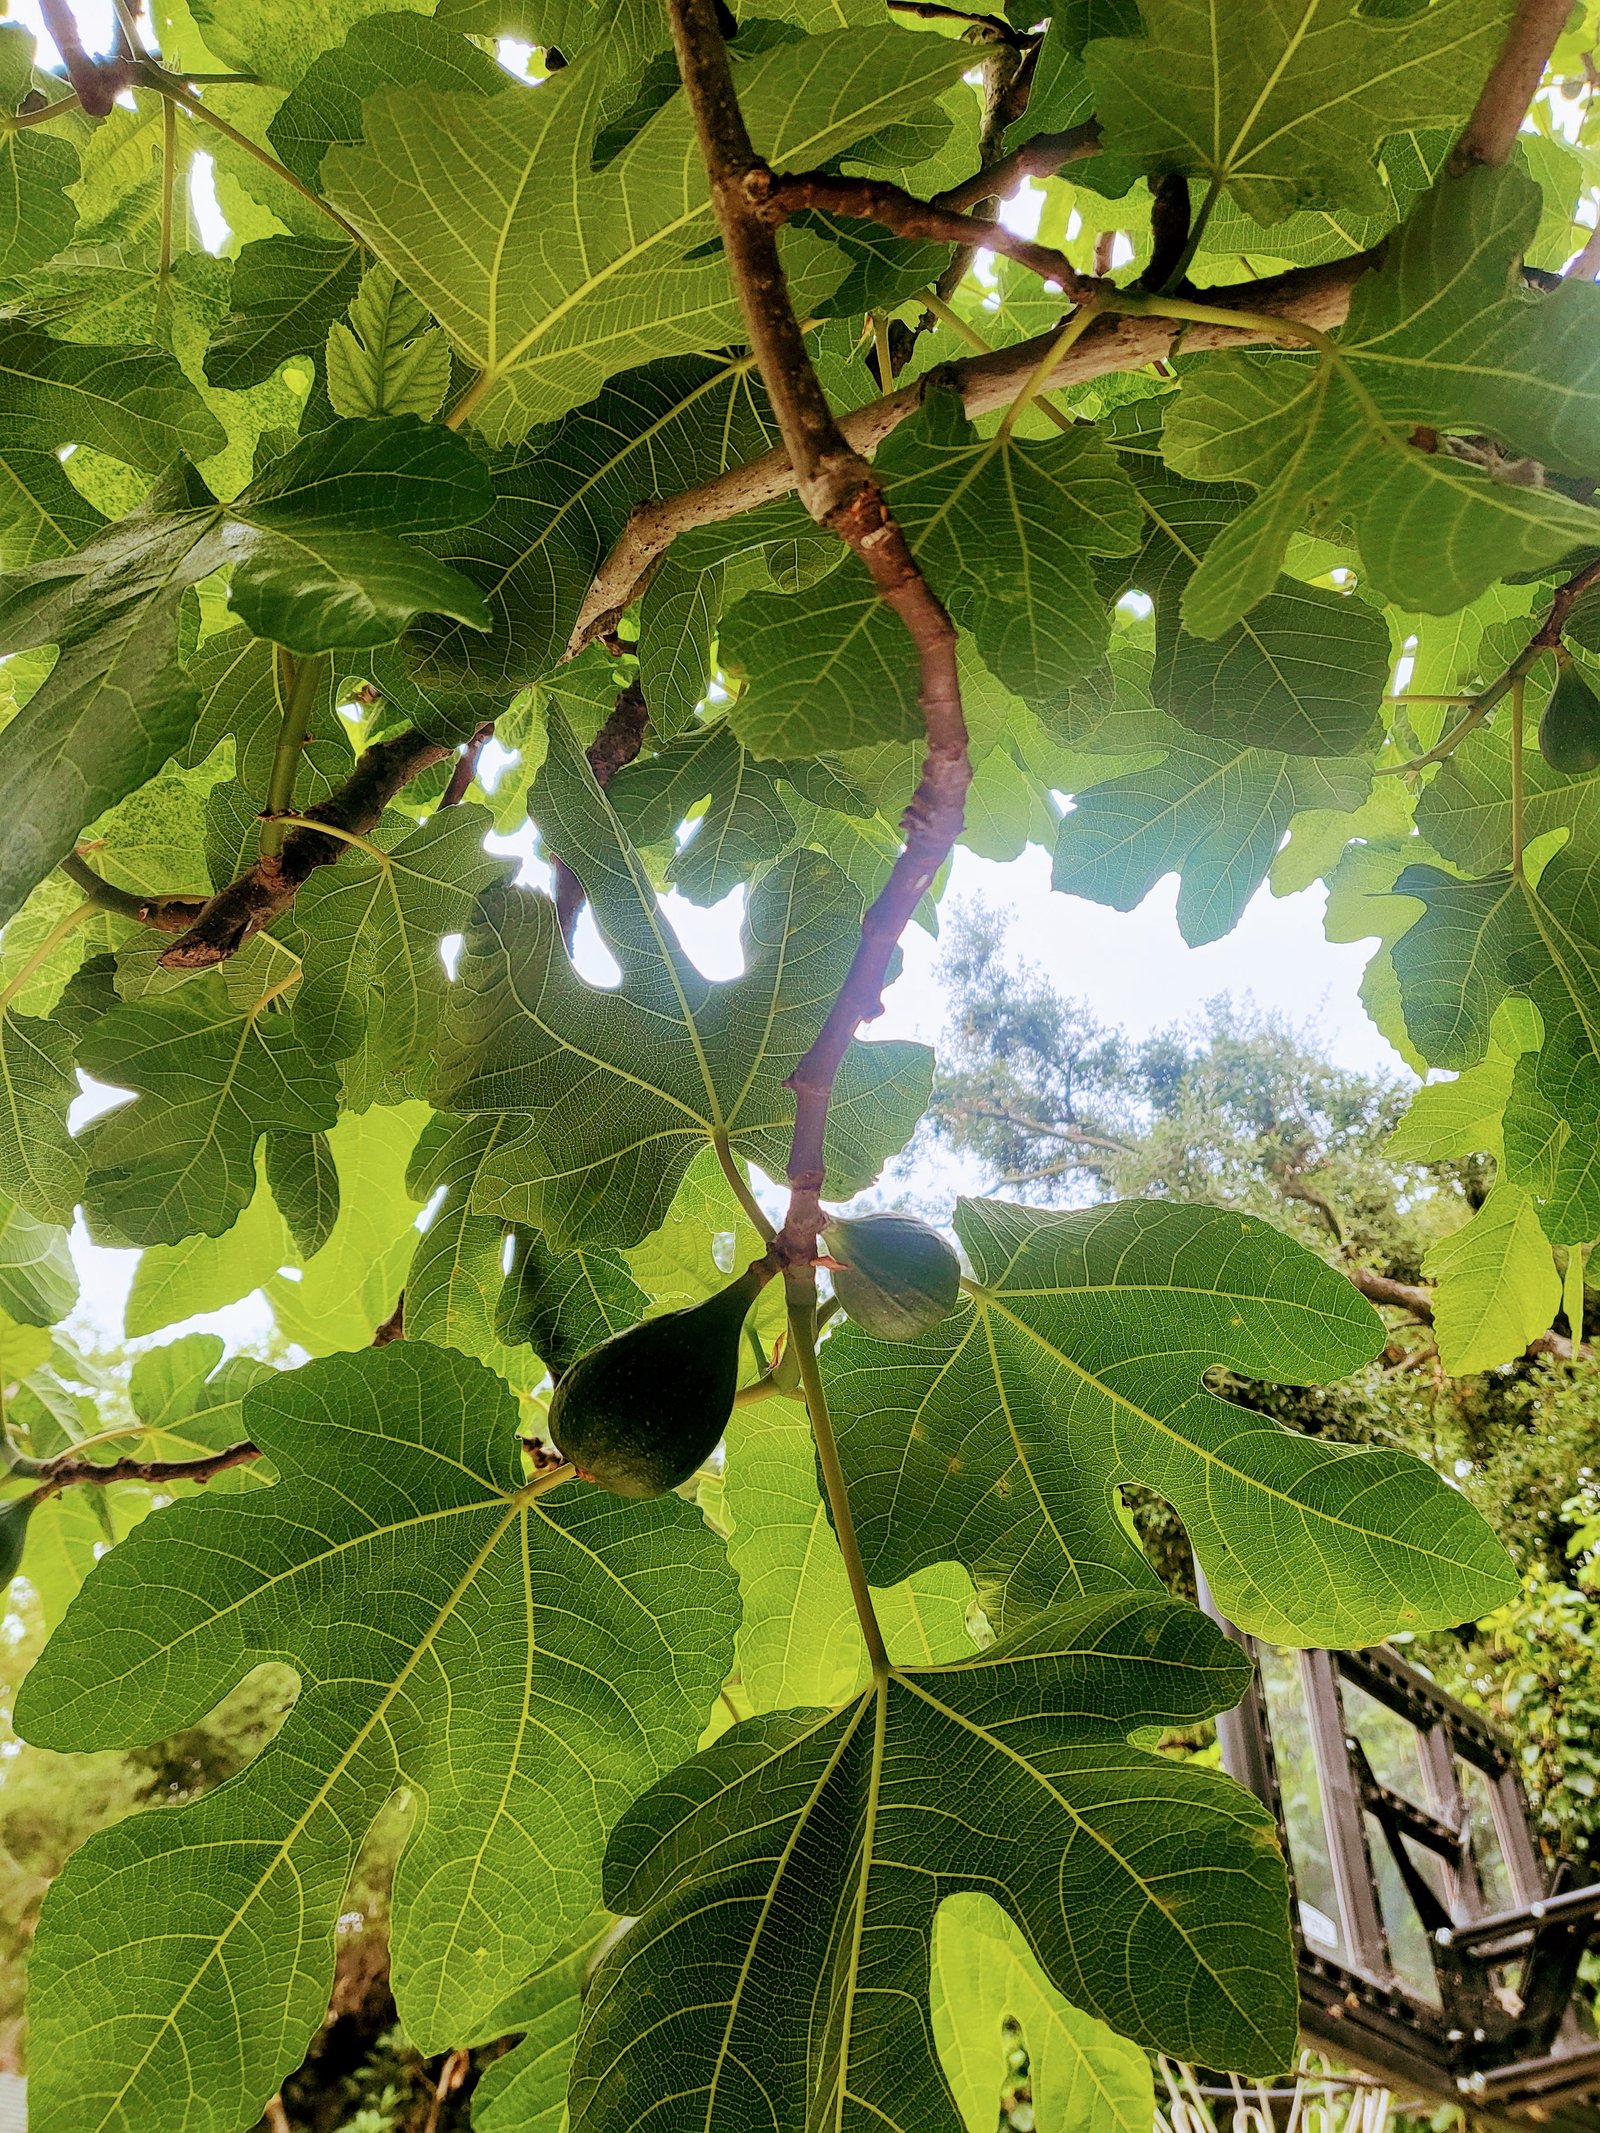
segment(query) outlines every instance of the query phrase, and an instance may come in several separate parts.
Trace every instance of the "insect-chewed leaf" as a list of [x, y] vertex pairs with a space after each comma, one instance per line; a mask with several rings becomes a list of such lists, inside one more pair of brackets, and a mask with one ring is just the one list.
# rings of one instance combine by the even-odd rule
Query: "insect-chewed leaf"
[[1011, 1620], [1068, 1592], [1145, 1583], [1152, 1574], [1112, 1507], [1117, 1482], [1142, 1482], [1174, 1505], [1222, 1609], [1245, 1629], [1282, 1643], [1337, 1646], [1369, 1644], [1396, 1630], [1454, 1623], [1483, 1613], [1510, 1589], [1511, 1566], [1480, 1514], [1411, 1453], [1314, 1441], [1217, 1397], [1202, 1382], [1213, 1368], [1300, 1384], [1339, 1376], [1371, 1357], [1383, 1338], [1378, 1316], [1339, 1273], [1259, 1220], [1214, 1210], [1133, 1201], [1070, 1214], [964, 1200], [956, 1221], [979, 1286], [954, 1317], [920, 1342], [878, 1344], [846, 1326], [825, 1348], [826, 1369], [869, 1574], [890, 1584], [920, 1565], [953, 1555], [971, 1567], [992, 1614]]
[[[692, 2119], [711, 2133], [833, 2124], [958, 2133], [963, 2125], [933, 2050], [927, 2007], [931, 1934], [939, 1900], [966, 1887], [992, 1892], [1016, 1918], [1055, 1988], [1144, 2045], [1239, 2069], [1278, 2067], [1292, 2046], [1296, 2011], [1283, 1869], [1265, 1810], [1228, 1781], [1129, 1746], [1135, 1727], [1198, 1718], [1238, 1699], [1246, 1665], [1206, 1618], [1161, 1596], [1099, 1598], [1048, 1612], [978, 1661], [894, 1671], [839, 1710], [749, 1719], [645, 1796], [619, 1824], [606, 1857], [607, 1900], [639, 1921], [599, 1967], [586, 2002], [569, 2099], [574, 2133], [666, 2133]], [[1147, 1995], [1138, 1982], [1182, 1965], [1184, 1995]], [[659, 2040], [671, 2036], [671, 2095], [664, 2096]]]
[[1223, 0], [1141, 0], [1144, 36], [1095, 39], [1085, 49], [1085, 65], [1109, 153], [1153, 173], [1179, 171], [1233, 197], [1257, 222], [1272, 223], [1305, 206], [1383, 207], [1386, 196], [1375, 165], [1378, 148], [1389, 136], [1433, 124], [1458, 125], [1467, 117], [1504, 37], [1510, 0], [1438, 0], [1420, 16], [1388, 21], [1346, 0], [1262, 0], [1243, 36]]
[[134, 1817], [90, 1840], [53, 1889], [35, 1953], [37, 2053], [29, 2110], [40, 2133], [82, 2133], [135, 2124], [221, 2128], [251, 2121], [323, 2018], [333, 1967], [333, 1930], [356, 1844], [397, 1785], [416, 1793], [419, 1819], [397, 1869], [393, 1954], [396, 1995], [408, 2032], [430, 2051], [471, 2032], [594, 1907], [604, 1832], [629, 1798], [691, 1749], [728, 1662], [734, 1593], [717, 1544], [695, 1512], [679, 1500], [622, 1508], [598, 1491], [524, 1485], [513, 1396], [472, 1359], [407, 1341], [276, 1375], [246, 1398], [246, 1423], [280, 1478], [219, 1504], [198, 1500], [157, 1515], [100, 1565], [26, 1685], [17, 1720], [29, 1738], [67, 1749], [140, 1743], [198, 1719], [257, 1661], [283, 1657], [300, 1671], [301, 1696], [275, 1741], [232, 1783], [183, 1808]]
[[[594, 141], [610, 110], [605, 53], [593, 49], [536, 90], [514, 89], [491, 99], [435, 90], [386, 90], [366, 100], [362, 146], [332, 149], [323, 160], [323, 188], [378, 255], [427, 306], [481, 376], [475, 422], [498, 441], [510, 440], [592, 396], [612, 373], [653, 357], [715, 349], [741, 337], [741, 315], [721, 251], [691, 118], [681, 94], [673, 97], [608, 164], [593, 168]], [[950, 44], [880, 25], [780, 44], [737, 69], [742, 107], [757, 147], [779, 167], [810, 168], [887, 125], [909, 118], [962, 72], [963, 54]], [[848, 268], [843, 254], [808, 233], [795, 231], [783, 240], [795, 301], [804, 309], [831, 294]], [[464, 193], [440, 177], [469, 158], [476, 184]]]
[[[815, 1034], [853, 955], [862, 908], [856, 892], [823, 856], [805, 849], [780, 861], [754, 886], [746, 913], [744, 974], [717, 985], [700, 975], [673, 935], [645, 871], [565, 722], [552, 712], [548, 755], [529, 805], [551, 845], [579, 873], [604, 938], [623, 970], [619, 990], [591, 988], [571, 969], [549, 898], [510, 888], [485, 897], [451, 1000], [434, 1099], [443, 1109], [470, 1114], [513, 1112], [529, 1117], [529, 1138], [495, 1151], [480, 1170], [476, 1205], [545, 1231], [555, 1243], [635, 1244], [662, 1221], [694, 1156], [724, 1134], [732, 1150], [780, 1174], [794, 1112], [784, 1081]], [[831, 1188], [843, 1195], [864, 1185], [908, 1136], [926, 1101], [930, 1054], [920, 1045], [895, 1041], [851, 1046], [830, 1108], [827, 1159]]]
[[1197, 481], [1247, 481], [1261, 492], [1255, 504], [1213, 541], [1183, 596], [1184, 620], [1197, 633], [1215, 637], [1275, 586], [1289, 536], [1311, 515], [1349, 529], [1357, 543], [1369, 584], [1397, 602], [1436, 614], [1454, 610], [1509, 573], [1538, 569], [1600, 539], [1600, 514], [1553, 487], [1494, 478], [1491, 463], [1439, 449], [1437, 432], [1487, 436], [1515, 453], [1577, 476], [1600, 472], [1600, 298], [1592, 284], [1569, 282], [1545, 297], [1509, 288], [1510, 277], [1538, 222], [1539, 188], [1515, 169], [1481, 169], [1437, 182], [1386, 247], [1382, 267], [1357, 282], [1344, 328], [1315, 354], [1284, 360], [1244, 352], [1213, 357], [1188, 381], [1165, 430], [1168, 463]]

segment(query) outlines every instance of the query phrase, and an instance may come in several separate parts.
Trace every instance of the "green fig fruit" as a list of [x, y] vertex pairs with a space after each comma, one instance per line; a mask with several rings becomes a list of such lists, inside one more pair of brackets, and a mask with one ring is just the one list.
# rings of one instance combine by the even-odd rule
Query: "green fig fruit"
[[952, 1311], [959, 1297], [960, 1265], [954, 1250], [939, 1232], [917, 1219], [885, 1211], [852, 1218], [833, 1218], [825, 1227], [827, 1255], [834, 1262], [833, 1287], [843, 1309], [867, 1332], [883, 1340], [904, 1341], [928, 1332]]
[[551, 1399], [547, 1427], [553, 1442], [583, 1477], [627, 1498], [648, 1498], [666, 1494], [690, 1478], [716, 1448], [731, 1414], [737, 1385], [742, 1328], [749, 1309], [773, 1270], [759, 1260], [727, 1287], [700, 1304], [652, 1318], [616, 1334], [580, 1358], [560, 1380]]
[[39, 1498], [37, 1493], [0, 1504], [0, 1595], [20, 1568], [30, 1516]]
[[1574, 664], [1563, 665], [1537, 728], [1539, 750], [1548, 766], [1564, 776], [1580, 776], [1600, 768], [1600, 699]]

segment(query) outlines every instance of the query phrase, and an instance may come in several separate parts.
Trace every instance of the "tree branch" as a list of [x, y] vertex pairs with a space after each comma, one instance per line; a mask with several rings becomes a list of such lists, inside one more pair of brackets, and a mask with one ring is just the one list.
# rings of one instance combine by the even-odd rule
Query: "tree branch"
[[1100, 152], [1101, 138], [1098, 123], [1092, 120], [1077, 127], [1054, 133], [1041, 133], [956, 186], [935, 196], [935, 205], [962, 212], [989, 198], [1003, 198], [1025, 179], [1049, 177], [1074, 161], [1086, 159]]
[[[189, 970], [209, 967], [230, 958], [252, 937], [288, 910], [301, 886], [319, 866], [336, 862], [347, 847], [343, 839], [299, 826], [287, 834], [277, 854], [262, 853], [253, 866], [206, 902], [187, 931], [159, 958], [163, 967]], [[303, 821], [324, 823], [349, 835], [365, 835], [377, 826], [389, 801], [412, 778], [449, 756], [452, 750], [411, 727], [364, 750], [349, 778], [336, 791], [304, 811]]]
[[176, 896], [144, 898], [115, 886], [98, 875], [75, 851], [61, 860], [60, 869], [92, 902], [103, 909], [163, 932], [181, 933], [193, 923], [205, 907], [205, 899]]
[[1447, 759], [1509, 693], [1524, 681], [1543, 653], [1558, 646], [1573, 608], [1582, 597], [1600, 583], [1600, 558], [1582, 567], [1555, 592], [1547, 615], [1520, 651], [1493, 681], [1471, 698], [1464, 716], [1442, 736], [1432, 749], [1401, 763], [1380, 766], [1377, 775], [1407, 775]]
[[[1422, 1286], [1399, 1281], [1361, 1266], [1349, 1265], [1345, 1270], [1356, 1289], [1374, 1305], [1402, 1310], [1420, 1323], [1432, 1327], [1435, 1322], [1433, 1292]], [[1586, 1343], [1576, 1348], [1570, 1338], [1552, 1328], [1530, 1340], [1524, 1353], [1529, 1358], [1545, 1356], [1562, 1361], [1590, 1358], [1595, 1351]]]
[[753, 148], [736, 95], [714, 0], [668, 0], [679, 69], [694, 118], [726, 255], [762, 377], [802, 499], [813, 520], [833, 530], [862, 562], [883, 600], [897, 614], [916, 648], [927, 746], [921, 779], [903, 821], [904, 846], [865, 916], [852, 965], [816, 1038], [788, 1081], [796, 1102], [788, 1169], [791, 1202], [774, 1250], [781, 1264], [793, 1267], [813, 1262], [822, 1223], [825, 1125], [834, 1079], [858, 1027], [879, 1012], [894, 947], [959, 835], [971, 774], [951, 619], [924, 579], [870, 467], [843, 435], [811, 364], [778, 256], [775, 232], [764, 206], [772, 175]]
[[758, 172], [751, 175], [748, 188], [756, 199], [765, 198], [772, 220], [807, 209], [875, 222], [899, 236], [1002, 253], [1060, 288], [1074, 302], [1093, 291], [1093, 281], [1080, 275], [1063, 253], [1013, 233], [1000, 224], [922, 200], [890, 182], [812, 172], [764, 176]]
[[102, 1464], [65, 1454], [41, 1464], [36, 1500], [42, 1500], [80, 1482], [104, 1487], [119, 1481], [137, 1481], [152, 1484], [183, 1480], [202, 1484], [224, 1472], [249, 1463], [261, 1456], [255, 1443], [242, 1440], [221, 1451], [196, 1459], [150, 1460], [128, 1457]]
[[1034, 40], [999, 17], [942, 4], [942, 0], [886, 0], [891, 11], [923, 20], [942, 20], [959, 22], [985, 30], [994, 39], [1019, 51], [1026, 50]]
[[40, 0], [40, 13], [46, 29], [59, 50], [69, 80], [86, 115], [104, 119], [114, 107], [116, 97], [127, 85], [133, 68], [125, 56], [98, 59], [86, 53], [69, 0]]
[[1458, 174], [1477, 165], [1505, 164], [1542, 78], [1553, 47], [1571, 13], [1570, 0], [1519, 0], [1504, 46], [1482, 90], [1472, 114], [1451, 155], [1448, 168]]
[[481, 753], [495, 732], [494, 722], [490, 721], [479, 726], [461, 750], [440, 803], [441, 808], [460, 804], [475, 777]]
[[[568, 646], [569, 657], [600, 635], [635, 596], [654, 562], [680, 531], [722, 521], [802, 486], [787, 444], [673, 498], [643, 504], [634, 512], [590, 587]], [[1010, 406], [1047, 356], [1058, 334], [1053, 330], [1016, 345], [954, 361], [838, 420], [835, 430], [848, 454], [869, 453], [917, 410], [930, 383], [959, 393], [970, 418]], [[1132, 315], [1109, 310], [1091, 324], [1036, 388], [1043, 392], [1090, 381], [1113, 372], [1141, 369], [1170, 355], [1181, 332], [1186, 354], [1257, 343], [1272, 338], [1260, 325], [1233, 329], [1216, 322], [1183, 322], [1152, 314]], [[1325, 331], [1343, 322], [1355, 282], [1377, 259], [1372, 253], [1209, 294], [1206, 300], [1225, 310], [1230, 297], [1248, 301], [1250, 311]]]

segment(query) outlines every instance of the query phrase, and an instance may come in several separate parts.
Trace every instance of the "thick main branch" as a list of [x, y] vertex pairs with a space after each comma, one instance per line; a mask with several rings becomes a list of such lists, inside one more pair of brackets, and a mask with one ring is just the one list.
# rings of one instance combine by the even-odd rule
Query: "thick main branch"
[[[636, 596], [654, 563], [680, 531], [720, 522], [802, 487], [788, 443], [672, 498], [643, 504], [634, 512], [591, 585], [568, 648], [572, 654], [599, 635]], [[917, 412], [930, 383], [959, 394], [971, 419], [1010, 406], [1036, 373], [1059, 336], [1054, 329], [1012, 346], [944, 364], [935, 372], [839, 418], [836, 429], [851, 455], [872, 453], [893, 430]], [[1186, 353], [1252, 345], [1274, 338], [1259, 326], [1236, 327], [1113, 311], [1096, 318], [1035, 387], [1041, 392], [1089, 382], [1115, 372], [1139, 370], [1171, 355], [1181, 333]], [[1208, 304], [1222, 312], [1233, 299], [1255, 313], [1326, 331], [1343, 324], [1355, 283], [1378, 259], [1371, 253], [1234, 288], [1206, 292]]]
[[956, 632], [947, 612], [925, 580], [869, 464], [841, 431], [811, 363], [787, 287], [768, 204], [774, 176], [751, 144], [713, 0], [668, 0], [679, 69], [694, 118], [725, 254], [798, 491], [811, 517], [837, 534], [864, 564], [880, 596], [902, 621], [916, 650], [927, 747], [921, 780], [903, 821], [904, 848], [863, 920], [860, 941], [843, 985], [815, 1041], [790, 1078], [797, 1110], [789, 1158], [790, 1205], [775, 1248], [779, 1260], [794, 1267], [812, 1262], [821, 1227], [826, 1117], [834, 1081], [857, 1028], [880, 1011], [894, 947], [959, 835], [971, 773], [956, 661]]

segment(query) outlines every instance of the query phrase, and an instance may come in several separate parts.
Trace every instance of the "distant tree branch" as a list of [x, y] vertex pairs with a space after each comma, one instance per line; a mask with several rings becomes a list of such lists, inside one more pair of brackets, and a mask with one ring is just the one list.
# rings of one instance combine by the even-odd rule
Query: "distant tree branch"
[[[344, 839], [302, 826], [288, 832], [278, 853], [266, 855], [205, 903], [189, 928], [159, 959], [164, 967], [189, 970], [210, 967], [231, 957], [253, 936], [288, 911], [302, 885], [319, 866], [336, 862], [347, 847]], [[412, 779], [453, 752], [413, 727], [366, 748], [349, 776], [329, 797], [304, 809], [302, 822], [324, 823], [349, 835], [365, 835], [378, 825], [387, 803]]]
[[971, 775], [952, 621], [924, 579], [870, 465], [844, 436], [812, 367], [780, 263], [775, 232], [765, 208], [772, 173], [754, 150], [735, 92], [732, 71], [713, 0], [668, 0], [679, 69], [694, 119], [730, 272], [800, 495], [812, 519], [834, 531], [862, 562], [883, 600], [897, 615], [916, 648], [927, 746], [919, 785], [902, 822], [904, 843], [883, 887], [866, 912], [852, 964], [819, 1033], [788, 1081], [795, 1097], [795, 1123], [788, 1164], [789, 1206], [775, 1249], [781, 1264], [809, 1266], [821, 1228], [826, 1116], [834, 1081], [858, 1027], [879, 1012], [895, 946], [959, 835]]
[[[1345, 1269], [1354, 1286], [1367, 1300], [1380, 1307], [1402, 1310], [1421, 1324], [1432, 1327], [1436, 1321], [1433, 1292], [1426, 1287], [1397, 1280], [1361, 1266], [1349, 1265]], [[1525, 1353], [1530, 1359], [1545, 1356], [1562, 1361], [1591, 1358], [1595, 1351], [1586, 1343], [1576, 1348], [1570, 1338], [1551, 1328], [1528, 1343]]]
[[1449, 168], [1457, 174], [1478, 165], [1501, 165], [1507, 161], [1557, 41], [1571, 13], [1570, 0], [1520, 0], [1499, 57], [1485, 83], [1472, 114], [1451, 155]]

